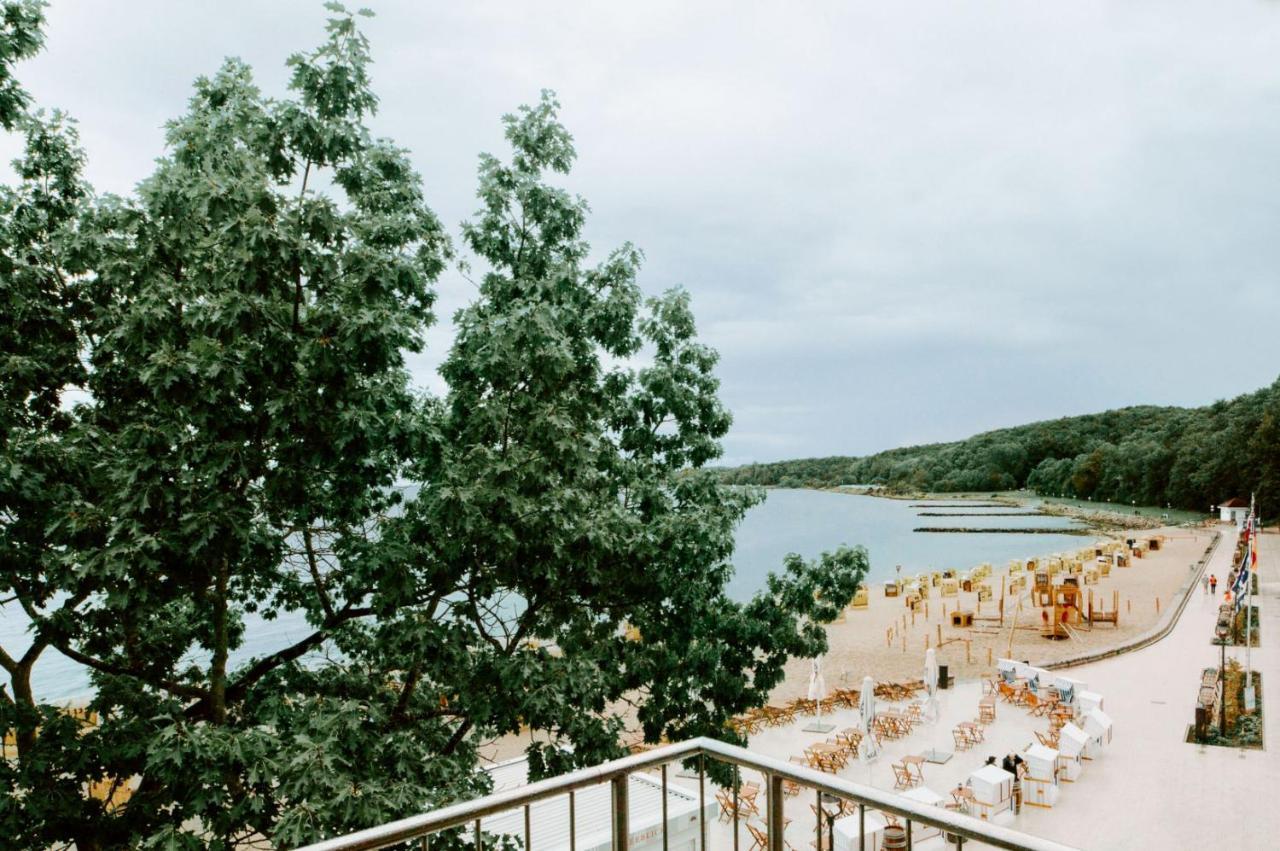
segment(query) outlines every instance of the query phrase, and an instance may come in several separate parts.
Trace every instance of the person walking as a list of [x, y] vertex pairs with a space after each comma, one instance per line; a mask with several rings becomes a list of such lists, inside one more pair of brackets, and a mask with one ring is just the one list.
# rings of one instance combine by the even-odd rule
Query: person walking
[[1206, 597], [1209, 593], [1209, 586], [1210, 582], [1209, 575], [1205, 574], [1202, 578], [1202, 582], [1203, 592]]
[[1217, 582], [1216, 575], [1210, 575], [1209, 579], [1210, 591], [1211, 594], [1216, 595], [1216, 590]]

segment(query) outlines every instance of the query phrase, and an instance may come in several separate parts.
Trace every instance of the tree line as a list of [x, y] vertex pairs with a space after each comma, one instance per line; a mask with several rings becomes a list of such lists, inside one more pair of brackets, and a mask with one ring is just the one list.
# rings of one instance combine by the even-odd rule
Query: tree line
[[[288, 93], [264, 94], [247, 65], [234, 59], [195, 83], [187, 111], [170, 122], [156, 167], [127, 198], [97, 193], [87, 180], [74, 121], [33, 104], [15, 69], [42, 46], [43, 3], [0, 3], [0, 125], [25, 141], [13, 184], [0, 191], [0, 616], [30, 622], [27, 643], [0, 648], [0, 731], [16, 750], [0, 760], [0, 835], [6, 848], [48, 849], [289, 847], [445, 805], [489, 788], [477, 760], [486, 741], [523, 732], [534, 779], [621, 755], [624, 727], [652, 742], [707, 734], [732, 739], [725, 719], [767, 699], [788, 658], [824, 652], [823, 628], [851, 598], [868, 565], [861, 547], [787, 560], [750, 602], [726, 597], [736, 525], [761, 493], [728, 486], [709, 471], [732, 418], [718, 398], [717, 354], [699, 341], [689, 296], [678, 288], [647, 298], [637, 284], [641, 253], [629, 244], [597, 257], [582, 238], [588, 204], [557, 185], [576, 155], [551, 93], [503, 118], [509, 155], [479, 157], [476, 214], [454, 235], [439, 222], [405, 149], [368, 131], [375, 108], [370, 47], [355, 16], [333, 2], [325, 41], [291, 58]], [[441, 371], [449, 390], [433, 397], [414, 385], [404, 359], [430, 339], [436, 278], [465, 257], [477, 297], [453, 318], [456, 336]], [[35, 693], [31, 673], [52, 654], [82, 665], [93, 683], [87, 705], [74, 714]], [[254, 623], [288, 618], [306, 629], [236, 665], [233, 653], [254, 643]]]
[[828, 487], [846, 484], [876, 485], [897, 492], [988, 492], [1027, 488], [1042, 494], [1144, 505], [1167, 506], [1204, 512], [1225, 499], [1256, 494], [1263, 517], [1280, 513], [1280, 382], [1260, 390], [1199, 408], [1137, 406], [995, 430], [954, 442], [900, 448], [863, 457], [827, 457], [748, 465], [719, 471], [725, 483], [793, 487]]

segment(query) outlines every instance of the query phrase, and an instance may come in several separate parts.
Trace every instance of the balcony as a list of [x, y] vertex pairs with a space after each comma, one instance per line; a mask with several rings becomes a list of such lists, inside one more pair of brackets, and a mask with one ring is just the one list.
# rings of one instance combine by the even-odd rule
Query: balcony
[[[941, 834], [945, 847], [990, 847], [1022, 851], [1070, 851], [1069, 847], [966, 815], [766, 756], [712, 739], [697, 738], [541, 781], [500, 789], [493, 794], [309, 846], [304, 851], [360, 851], [414, 843], [426, 851], [432, 836], [446, 830], [463, 829], [479, 851], [493, 846], [493, 835], [510, 835], [527, 851], [660, 849], [667, 851], [717, 849], [785, 851], [789, 804], [797, 815], [824, 809], [827, 802], [843, 802], [855, 812], [841, 823], [854, 825], [838, 836], [830, 819], [815, 821], [812, 846], [819, 851], [850, 849], [877, 851], [880, 838], [872, 832], [873, 810], [896, 817], [905, 829], [905, 847], [911, 849], [919, 833]], [[762, 830], [759, 837], [717, 823], [714, 789], [704, 774], [710, 760], [758, 772], [765, 778]], [[669, 777], [683, 765], [693, 767], [686, 787], [672, 784]], [[789, 800], [788, 786], [802, 789]]]

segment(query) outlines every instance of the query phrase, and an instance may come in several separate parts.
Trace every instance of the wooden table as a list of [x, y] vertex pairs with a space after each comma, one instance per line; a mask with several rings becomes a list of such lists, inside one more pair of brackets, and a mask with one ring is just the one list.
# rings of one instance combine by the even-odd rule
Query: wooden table
[[909, 755], [902, 757], [902, 763], [907, 767], [908, 773], [921, 783], [924, 783], [923, 768], [923, 764], [927, 761], [925, 755]]
[[905, 735], [911, 733], [912, 724], [911, 719], [904, 714], [897, 711], [889, 710], [880, 713], [879, 717], [883, 717], [892, 725], [899, 736]]
[[809, 749], [814, 755], [823, 770], [835, 774], [846, 762], [845, 752], [840, 746], [832, 743], [820, 742], [813, 745]]

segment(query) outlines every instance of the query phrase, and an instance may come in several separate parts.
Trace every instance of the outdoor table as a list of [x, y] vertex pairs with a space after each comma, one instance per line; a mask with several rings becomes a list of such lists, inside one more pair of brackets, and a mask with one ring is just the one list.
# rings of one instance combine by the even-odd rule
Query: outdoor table
[[813, 745], [810, 749], [817, 757], [821, 765], [832, 773], [836, 773], [846, 762], [842, 747], [831, 743], [821, 742]]
[[973, 792], [970, 788], [962, 786], [952, 790], [951, 793], [952, 798], [959, 807], [959, 811], [965, 814], [969, 814], [976, 799]]
[[923, 764], [927, 761], [925, 755], [909, 755], [902, 757], [901, 761], [906, 767], [909, 774], [922, 783], [924, 782], [923, 769]]
[[969, 736], [979, 743], [985, 739], [980, 725], [971, 721], [963, 721], [957, 725], [967, 731]]
[[911, 721], [907, 716], [897, 711], [891, 710], [880, 712], [880, 717], [885, 718], [890, 725], [894, 728], [895, 733], [899, 736], [909, 734], [911, 730]]

